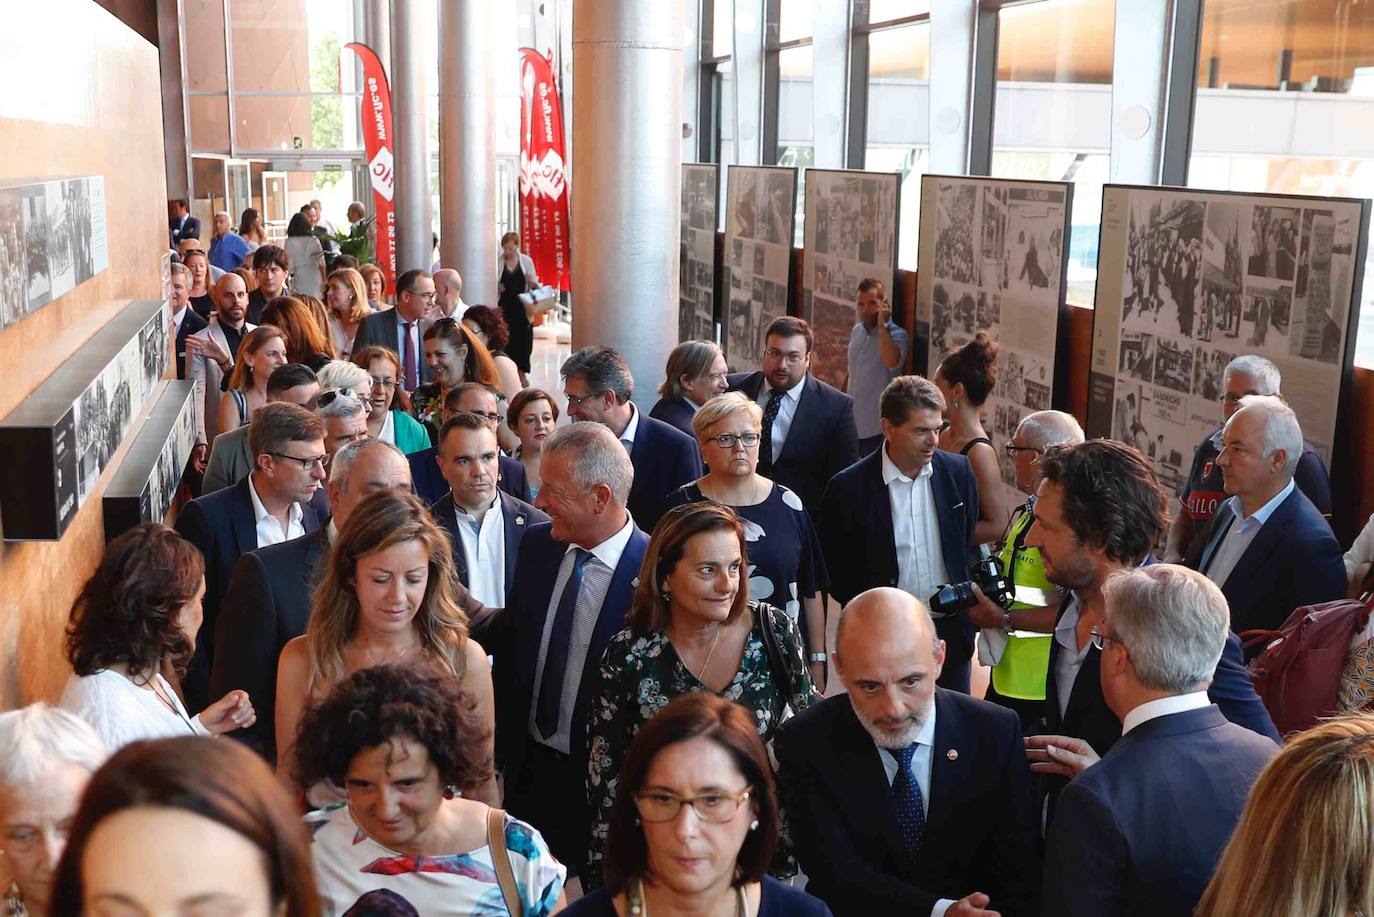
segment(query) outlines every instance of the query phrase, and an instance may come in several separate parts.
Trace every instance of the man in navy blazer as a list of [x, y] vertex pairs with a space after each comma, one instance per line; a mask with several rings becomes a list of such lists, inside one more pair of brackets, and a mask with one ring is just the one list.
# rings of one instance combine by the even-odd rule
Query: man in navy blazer
[[1100, 761], [1084, 768], [1062, 792], [1047, 840], [1043, 890], [1043, 913], [1076, 917], [1191, 914], [1208, 882], [1260, 771], [1278, 751], [1276, 742], [1227, 721], [1205, 692], [1229, 634], [1228, 606], [1219, 589], [1201, 574], [1176, 565], [1158, 564], [1114, 573], [1105, 585], [1106, 613], [1093, 638], [1100, 647], [1100, 681], [1107, 703], [1123, 724], [1123, 735]]
[[202, 624], [196, 639], [195, 654], [183, 686], [187, 708], [196, 713], [208, 703], [210, 678], [213, 665], [218, 612], [235, 564], [244, 553], [312, 533], [328, 521], [327, 499], [320, 485], [324, 477], [324, 432], [320, 420], [311, 412], [288, 402], [278, 402], [261, 407], [249, 425], [249, 442], [255, 464], [254, 470], [237, 484], [193, 500], [181, 511], [175, 529], [200, 549], [205, 563], [205, 589]]
[[[496, 398], [490, 388], [478, 382], [464, 382], [450, 389], [446, 395], [441, 410], [441, 425], [459, 412], [472, 412], [483, 418], [494, 433], [500, 420]], [[439, 467], [437, 449], [432, 447], [409, 455], [415, 492], [428, 505], [433, 505], [449, 493], [449, 485]], [[521, 501], [530, 502], [527, 473], [521, 461], [501, 453], [498, 456], [498, 488]]]
[[589, 718], [601, 660], [611, 637], [624, 628], [649, 539], [633, 522], [625, 506], [634, 472], [624, 449], [604, 424], [575, 423], [551, 433], [542, 450], [541, 473], [543, 481], [536, 503], [551, 521], [527, 526], [505, 610], [497, 617], [488, 648], [493, 652], [497, 723], [497, 760], [504, 771], [507, 809], [540, 830], [559, 860], [576, 870], [584, 859], [592, 823], [584, 789], [588, 766], [585, 725]]
[[[394, 308], [375, 312], [362, 320], [358, 327], [353, 346], [355, 354], [368, 346], [381, 346], [396, 352], [402, 361], [402, 377], [398, 383], [408, 391], [413, 391], [417, 385], [433, 381], [433, 371], [424, 358], [423, 335], [432, 323], [426, 317], [436, 297], [434, 281], [428, 272], [421, 270], [408, 270], [398, 277], [396, 283], [396, 304]], [[415, 362], [414, 371], [417, 375], [415, 381], [406, 377], [407, 349]], [[410, 323], [405, 346], [401, 343], [402, 323]]]
[[616, 350], [602, 346], [588, 346], [571, 355], [561, 367], [570, 418], [576, 421], [590, 421], [603, 424], [618, 438], [628, 452], [633, 466], [634, 478], [628, 501], [628, 508], [636, 525], [646, 532], [651, 532], [670, 507], [667, 497], [677, 488], [702, 476], [703, 470], [699, 447], [695, 440], [668, 424], [641, 413], [631, 400], [635, 384], [628, 365]]
[[806, 891], [825, 900], [836, 917], [868, 917], [875, 914], [968, 915], [995, 911], [1005, 916], [1035, 914], [1039, 869], [1031, 785], [1017, 715], [1008, 709], [934, 686], [945, 652], [924, 606], [903, 590], [883, 586], [858, 595], [842, 612], [833, 664], [848, 693], [815, 704], [779, 727], [774, 744], [781, 797], [791, 825], [800, 864], [810, 880]]
[[[1347, 586], [1341, 548], [1325, 518], [1305, 494], [1294, 485], [1294, 474], [1303, 451], [1301, 428], [1292, 409], [1276, 396], [1246, 396], [1222, 430], [1223, 448], [1217, 460], [1226, 493], [1231, 495], [1217, 510], [1206, 533], [1186, 562], [1220, 586], [1230, 605], [1232, 626], [1238, 633], [1252, 629], [1277, 630], [1297, 607], [1344, 598]], [[1252, 652], [1259, 653], [1262, 642]]]
[[177, 379], [187, 379], [185, 338], [206, 328], [209, 323], [190, 307], [189, 301], [192, 282], [191, 271], [183, 264], [172, 264], [169, 282], [170, 294], [169, 302], [175, 333]]
[[[967, 457], [937, 450], [938, 435], [943, 426], [944, 398], [934, 384], [918, 375], [899, 376], [885, 388], [880, 401], [884, 446], [837, 474], [826, 489], [815, 517], [830, 577], [830, 593], [842, 606], [863, 591], [881, 585], [905, 589], [925, 604], [943, 584], [968, 582], [970, 548], [980, 509], [976, 481]], [[968, 617], [961, 612], [936, 619], [936, 631], [948, 646], [940, 686], [968, 693], [975, 629]]]
[[[766, 332], [761, 372], [731, 374], [728, 378], [729, 391], [740, 391], [764, 409], [763, 440], [760, 445], [758, 473], [794, 490], [814, 518], [828, 481], [859, 459], [858, 440], [851, 397], [814, 378], [809, 372], [814, 337], [808, 322], [791, 316], [774, 320]], [[770, 402], [776, 402], [769, 420]]]
[[169, 222], [169, 248], [177, 249], [181, 241], [188, 239], [199, 239], [201, 231], [201, 225], [198, 218], [189, 214], [188, 203], [187, 199], [173, 199], [168, 202]]

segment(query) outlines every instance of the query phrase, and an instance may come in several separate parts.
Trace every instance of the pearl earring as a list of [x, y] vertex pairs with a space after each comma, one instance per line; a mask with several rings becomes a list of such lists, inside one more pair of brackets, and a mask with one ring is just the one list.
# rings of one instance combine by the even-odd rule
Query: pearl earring
[[954, 410], [959, 410], [961, 405], [960, 401], [956, 399], [953, 402], [952, 406]]
[[751, 822], [748, 830], [756, 830], [759, 825], [759, 821], [756, 819]]

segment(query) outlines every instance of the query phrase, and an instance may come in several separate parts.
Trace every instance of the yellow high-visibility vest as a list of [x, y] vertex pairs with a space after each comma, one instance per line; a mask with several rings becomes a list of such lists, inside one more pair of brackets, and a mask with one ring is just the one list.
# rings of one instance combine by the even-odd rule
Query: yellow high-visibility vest
[[[991, 673], [993, 687], [1004, 697], [1025, 700], [1044, 700], [1052, 635], [1025, 631], [1013, 631], [1008, 636], [1008, 644], [1000, 660]], [[1055, 604], [1059, 601], [1059, 592], [1046, 576], [1038, 549], [1024, 546], [1025, 535], [1034, 519], [1029, 502], [1011, 523], [999, 555], [1000, 562], [1015, 591], [1011, 611]]]

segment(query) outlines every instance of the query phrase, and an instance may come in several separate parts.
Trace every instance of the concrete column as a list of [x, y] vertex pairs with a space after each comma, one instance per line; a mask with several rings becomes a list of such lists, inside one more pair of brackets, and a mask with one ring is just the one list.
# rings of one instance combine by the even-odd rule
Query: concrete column
[[598, 0], [573, 4], [572, 57], [579, 88], [574, 100], [572, 143], [576, 168], [572, 183], [573, 347], [607, 343], [626, 357], [636, 379], [635, 402], [645, 409], [652, 405], [668, 353], [677, 341], [679, 270], [683, 21], [680, 3], [645, 3], [640, 0]]
[[977, 0], [947, 0], [932, 5], [930, 19], [930, 94], [929, 171], [933, 173], [967, 175], [971, 116], [973, 103], [971, 86], [978, 11]]
[[733, 53], [735, 104], [734, 163], [744, 165], [773, 165], [777, 149], [765, 150], [763, 145], [764, 125], [765, 61], [764, 46], [765, 0], [734, 0]]
[[845, 126], [848, 112], [852, 5], [851, 0], [817, 0], [813, 17], [813, 123], [814, 167], [824, 169], [841, 169], [846, 167], [847, 159]]
[[496, 214], [494, 37], [491, 0], [444, 0], [439, 7], [440, 129], [439, 153], [440, 173], [440, 230], [442, 266], [456, 268], [464, 278], [464, 301], [496, 305], [498, 298], [495, 259], [499, 247], [496, 232]]
[[392, 92], [396, 171], [394, 198], [397, 226], [397, 273], [416, 268], [427, 270], [432, 266], [432, 225], [431, 188], [426, 121], [426, 85], [424, 61], [424, 32], [434, 24], [425, 22], [421, 14], [424, 6], [419, 0], [394, 0], [392, 24]]
[[391, 55], [391, 0], [361, 0], [364, 4], [363, 16], [364, 20], [364, 41], [379, 57], [389, 81], [392, 79]]

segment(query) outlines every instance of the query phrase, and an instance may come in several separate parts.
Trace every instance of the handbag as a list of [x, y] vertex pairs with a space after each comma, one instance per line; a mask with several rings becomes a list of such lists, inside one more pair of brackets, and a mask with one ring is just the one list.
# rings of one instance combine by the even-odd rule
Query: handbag
[[525, 292], [518, 294], [518, 299], [524, 307], [527, 314], [531, 316], [552, 308], [556, 305], [556, 291], [550, 286], [544, 285], [531, 288]]
[[[783, 710], [773, 730], [795, 714], [793, 700], [797, 695], [797, 690], [778, 636], [773, 626], [772, 606], [760, 602], [756, 610], [759, 620], [763, 644], [773, 682], [784, 702]], [[766, 744], [771, 742], [772, 731], [762, 739]]]
[[523, 917], [523, 907], [514, 873], [510, 863], [509, 854], [504, 836], [504, 809], [489, 808], [487, 824], [488, 842], [494, 869], [506, 908], [512, 917]]

